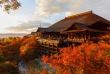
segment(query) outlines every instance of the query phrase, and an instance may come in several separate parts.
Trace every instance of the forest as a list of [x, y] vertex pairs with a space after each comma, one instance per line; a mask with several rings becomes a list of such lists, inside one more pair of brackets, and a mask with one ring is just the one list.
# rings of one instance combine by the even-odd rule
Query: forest
[[35, 54], [35, 53], [39, 52], [37, 51], [38, 47], [38, 44], [34, 37], [32, 38], [28, 38], [24, 36], [23, 38], [16, 37], [15, 39], [15, 37], [11, 37], [7, 38], [4, 40], [1, 39], [0, 42], [0, 74], [19, 74], [18, 67], [18, 59], [19, 57], [26, 61], [32, 60], [33, 59], [37, 56], [39, 55]]
[[[108, 42], [100, 41], [97, 43], [89, 43], [91, 42], [82, 43], [82, 45], [77, 46], [72, 48], [72, 47], [61, 48], [60, 50], [60, 54], [55, 56], [56, 55], [52, 55], [49, 57], [44, 55], [40, 58], [45, 62], [43, 63], [49, 63], [50, 65], [53, 69], [57, 69], [58, 70], [54, 72], [50, 72], [46, 69], [41, 70], [43, 71], [38, 72], [34, 72], [34, 74], [110, 74], [110, 44]], [[25, 36], [23, 38], [15, 37], [10, 37], [3, 40], [4, 39], [0, 39], [0, 74], [19, 74], [18, 66], [18, 62], [19, 62], [18, 58], [20, 58], [26, 62], [28, 62], [35, 59], [39, 57], [39, 44], [35, 38], [35, 36], [29, 37], [29, 38]]]

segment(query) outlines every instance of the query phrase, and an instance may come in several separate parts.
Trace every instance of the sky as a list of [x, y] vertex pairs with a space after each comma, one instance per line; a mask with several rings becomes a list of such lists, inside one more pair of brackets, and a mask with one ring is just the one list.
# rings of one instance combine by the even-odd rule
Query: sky
[[47, 27], [66, 17], [69, 16], [85, 12], [90, 11], [92, 10], [93, 12], [94, 13], [103, 17], [109, 20], [110, 20], [110, 0], [17, 0], [21, 3], [22, 7], [21, 7], [17, 10], [13, 11], [15, 10], [10, 10], [10, 12], [8, 15], [7, 13], [1, 6], [0, 9], [0, 33], [31, 33], [32, 31], [36, 31], [38, 27], [40, 27], [41, 24], [41, 27]]

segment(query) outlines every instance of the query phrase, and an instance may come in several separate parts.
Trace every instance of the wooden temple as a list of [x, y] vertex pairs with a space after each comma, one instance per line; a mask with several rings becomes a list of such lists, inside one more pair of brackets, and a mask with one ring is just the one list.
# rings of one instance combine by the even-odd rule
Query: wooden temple
[[[67, 17], [60, 21], [46, 28], [38, 28], [38, 30], [36, 32], [37, 38], [38, 36], [38, 41], [40, 42], [42, 50], [43, 50], [43, 53], [48, 54], [59, 52], [59, 48], [68, 46], [73, 45], [73, 47], [75, 43], [80, 43], [88, 41], [92, 41], [93, 39], [101, 36], [105, 34], [110, 33], [110, 21], [107, 20], [102, 17], [95, 14], [91, 11], [90, 11], [88, 12], [87, 12], [71, 16]], [[47, 52], [49, 53], [46, 53]]]

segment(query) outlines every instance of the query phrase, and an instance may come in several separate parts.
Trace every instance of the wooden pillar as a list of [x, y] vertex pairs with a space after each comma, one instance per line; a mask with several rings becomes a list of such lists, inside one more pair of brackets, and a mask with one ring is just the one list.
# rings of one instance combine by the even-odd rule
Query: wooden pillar
[[49, 37], [50, 39], [50, 34]]
[[87, 40], [87, 36], [85, 34], [85, 40]]
[[89, 33], [88, 38], [90, 41], [90, 35]]
[[84, 42], [86, 42], [86, 33], [84, 36]]
[[46, 41], [45, 43], [44, 53], [46, 56]]
[[49, 53], [50, 49], [50, 44], [49, 42], [47, 53], [48, 51], [47, 55], [49, 56], [50, 52]]
[[[41, 56], [43, 53], [43, 47], [41, 50]], [[42, 42], [42, 48], [43, 46], [43, 40]]]
[[68, 39], [70, 39], [70, 34], [68, 32]]
[[54, 44], [53, 42], [52, 49], [52, 55], [54, 52]]
[[83, 36], [85, 35], [82, 34], [81, 38], [85, 38]]

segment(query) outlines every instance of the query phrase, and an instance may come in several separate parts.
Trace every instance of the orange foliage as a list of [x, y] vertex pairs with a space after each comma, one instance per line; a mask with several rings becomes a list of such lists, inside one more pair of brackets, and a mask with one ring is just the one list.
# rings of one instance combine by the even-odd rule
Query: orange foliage
[[99, 74], [101, 73], [105, 74], [110, 73], [110, 54], [105, 54], [106, 52], [110, 53], [110, 45], [106, 43], [101, 43], [97, 44], [91, 43], [93, 44], [86, 43], [84, 44], [83, 44], [80, 46], [72, 48], [70, 47], [61, 49], [60, 51], [60, 55], [57, 56], [58, 59], [54, 59], [52, 55], [50, 56], [52, 57], [43, 56], [42, 61], [43, 59], [44, 63], [50, 63], [50, 66], [54, 68], [57, 68], [58, 70], [58, 72], [56, 73], [61, 74], [77, 74], [81, 73], [82, 74], [82, 73], [87, 74], [97, 74], [98, 71]]
[[42, 69], [44, 70], [39, 74], [49, 74], [49, 73], [46, 69]]
[[20, 56], [23, 60], [28, 61], [35, 58], [37, 55], [38, 57], [38, 49], [39, 45], [36, 40], [35, 38], [27, 38], [29, 39], [25, 39], [23, 42], [22, 46], [20, 48]]
[[22, 36], [24, 37], [19, 40], [21, 41], [23, 41], [28, 38], [26, 36]]

